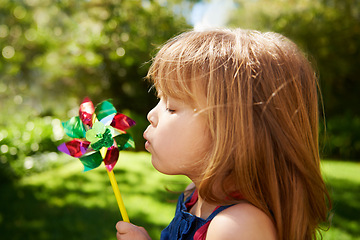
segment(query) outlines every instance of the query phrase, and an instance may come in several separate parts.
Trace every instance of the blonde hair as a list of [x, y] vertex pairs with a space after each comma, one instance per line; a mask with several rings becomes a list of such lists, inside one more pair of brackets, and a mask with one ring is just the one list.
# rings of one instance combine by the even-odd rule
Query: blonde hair
[[[329, 196], [320, 171], [320, 160], [318, 148], [318, 116], [317, 81], [314, 71], [307, 59], [295, 44], [280, 34], [237, 29], [219, 29], [209, 31], [197, 32], [193, 31], [184, 33], [168, 41], [160, 50], [154, 59], [149, 71], [148, 76], [154, 84], [163, 94], [180, 99], [195, 107], [199, 105], [203, 97], [207, 103], [203, 109], [212, 139], [212, 144], [207, 155], [207, 165], [200, 182], [199, 194], [209, 202], [220, 204], [228, 204], [221, 195], [213, 189], [218, 186], [232, 203], [237, 201], [230, 192], [239, 192], [251, 203], [263, 211], [272, 218], [276, 227], [279, 239], [316, 239], [319, 223], [326, 221], [330, 203]], [[229, 189], [229, 182], [233, 187]]]

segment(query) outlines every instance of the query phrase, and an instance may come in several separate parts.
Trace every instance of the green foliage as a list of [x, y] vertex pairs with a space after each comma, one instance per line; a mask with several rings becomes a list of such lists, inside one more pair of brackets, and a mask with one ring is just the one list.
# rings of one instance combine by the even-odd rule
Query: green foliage
[[[44, 156], [44, 152], [56, 152], [56, 146], [63, 139], [53, 137], [54, 126], [50, 122], [64, 121], [77, 114], [79, 105], [84, 97], [88, 96], [96, 103], [111, 98], [118, 111], [131, 113], [137, 123], [135, 131], [139, 136], [134, 136], [137, 150], [143, 149], [142, 133], [148, 124], [145, 117], [147, 112], [155, 105], [156, 99], [153, 94], [148, 93], [149, 85], [144, 79], [147, 73], [148, 63], [157, 47], [171, 37], [189, 27], [184, 19], [168, 10], [166, 5], [160, 5], [158, 1], [106, 0], [53, 1], [49, 0], [0, 0], [0, 113], [1, 150], [0, 177], [6, 179], [20, 176], [35, 169], [47, 168], [42, 160], [37, 159], [38, 155]], [[29, 159], [35, 162], [30, 169]], [[28, 130], [33, 125], [33, 131]], [[53, 154], [51, 159], [57, 158]]]
[[0, 129], [0, 149], [1, 153], [0, 158], [0, 179], [2, 183], [22, 176], [31, 174], [35, 172], [39, 172], [50, 169], [50, 168], [64, 163], [59, 157], [57, 151], [57, 144], [59, 144], [59, 140], [63, 138], [63, 131], [61, 127], [61, 123], [59, 119], [48, 117], [42, 118], [34, 118], [28, 121], [13, 121], [8, 123], [5, 128]]
[[360, 31], [359, 27], [360, 21], [359, 14], [356, 9], [359, 7], [359, 2], [350, 0], [338, 0], [334, 1], [323, 1], [311, 4], [305, 9], [295, 11], [291, 13], [285, 13], [280, 15], [273, 24], [273, 29], [288, 35], [296, 41], [307, 51], [312, 55], [316, 62], [320, 73], [320, 81], [323, 97], [324, 97], [326, 114], [333, 116], [350, 112], [355, 115], [360, 115], [360, 110], [356, 101], [356, 97], [360, 87], [360, 83], [357, 79], [360, 73], [360, 69], [357, 66], [360, 60]]
[[239, 1], [241, 7], [232, 20], [232, 24], [248, 27], [253, 27], [263, 30], [269, 30], [281, 33], [293, 40], [308, 54], [319, 75], [319, 80], [324, 106], [327, 129], [324, 133], [327, 135], [320, 137], [326, 139], [324, 148], [326, 156], [333, 157], [360, 159], [360, 150], [359, 146], [360, 136], [358, 129], [358, 123], [360, 116], [359, 100], [360, 83], [359, 79], [360, 71], [359, 65], [360, 61], [360, 19], [359, 10], [360, 2], [356, 0], [314, 0], [286, 1], [261, 0], [257, 1]]
[[334, 158], [342, 158], [346, 157], [348, 159], [358, 160], [359, 158], [357, 157], [360, 151], [360, 116], [353, 116], [349, 114], [342, 115], [337, 115], [327, 119], [326, 122], [326, 129], [322, 128], [320, 142], [321, 142], [320, 146], [322, 146], [321, 151], [322, 155], [325, 156]]
[[3, 0], [1, 5], [0, 26], [0, 43], [2, 54], [0, 61], [1, 83], [1, 100], [7, 101], [15, 96], [21, 96], [23, 101], [33, 107], [32, 114], [39, 115], [52, 115], [68, 118], [65, 114], [68, 110], [78, 105], [84, 97], [88, 96], [96, 102], [112, 97], [119, 111], [126, 109], [143, 114], [149, 110], [155, 102], [155, 98], [147, 92], [149, 85], [142, 79], [146, 76], [148, 64], [144, 64], [150, 60], [155, 48], [171, 37], [188, 27], [183, 19], [172, 14], [165, 6], [161, 6], [157, 1], [152, 1], [147, 4], [143, 1], [88, 1], [84, 0], [76, 1], [49, 1], [29, 0], [17, 1]]

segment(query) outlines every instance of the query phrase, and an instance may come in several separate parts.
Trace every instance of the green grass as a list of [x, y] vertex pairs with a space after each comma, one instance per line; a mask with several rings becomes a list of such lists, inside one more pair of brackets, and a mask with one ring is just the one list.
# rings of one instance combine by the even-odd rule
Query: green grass
[[[89, 240], [94, 239], [115, 239], [115, 223], [122, 219], [104, 165], [83, 174], [82, 164], [76, 159], [62, 167], [49, 171], [23, 178], [19, 183], [13, 186], [0, 185], [1, 194], [0, 217], [0, 239], [84, 239]], [[183, 190], [189, 182], [185, 177], [177, 176], [167, 176], [157, 172], [152, 166], [150, 155], [146, 153], [139, 153], [121, 152], [120, 159], [114, 170], [115, 175], [131, 222], [145, 227], [153, 238], [157, 240], [162, 229], [167, 226], [173, 215], [178, 194], [166, 191], [165, 187], [175, 192]]]
[[[0, 185], [0, 239], [35, 239], [39, 240], [46, 239], [115, 239], [115, 225], [121, 218], [117, 205], [105, 168], [103, 166], [83, 174], [81, 163], [75, 159], [58, 168], [45, 172], [26, 177], [14, 185]], [[122, 194], [129, 217], [132, 223], [143, 226], [148, 230], [153, 239], [159, 239], [161, 230], [168, 224], [173, 215], [178, 194], [169, 192], [166, 188], [175, 191], [182, 191], [189, 182], [185, 177], [177, 176], [167, 176], [157, 172], [151, 165], [150, 155], [146, 153], [121, 152], [120, 161], [115, 168], [114, 172]], [[324, 239], [360, 240], [360, 203], [360, 164], [351, 162], [323, 161], [323, 171], [332, 196], [334, 205], [332, 226], [329, 231], [323, 233]]]
[[327, 183], [328, 189], [332, 199], [333, 209], [331, 213], [332, 219], [331, 227], [329, 231], [323, 233], [324, 239], [329, 240], [360, 240], [360, 162], [329, 161], [323, 161], [322, 165], [323, 175]]

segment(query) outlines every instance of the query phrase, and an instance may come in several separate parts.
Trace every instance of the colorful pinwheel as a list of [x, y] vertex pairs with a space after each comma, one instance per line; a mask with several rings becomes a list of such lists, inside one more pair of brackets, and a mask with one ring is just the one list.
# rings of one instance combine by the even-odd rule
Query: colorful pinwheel
[[119, 151], [130, 147], [134, 147], [134, 142], [130, 135], [124, 131], [136, 124], [135, 121], [121, 113], [117, 113], [115, 108], [110, 101], [104, 101], [100, 103], [95, 107], [89, 98], [85, 98], [80, 107], [78, 116], [73, 117], [66, 122], [62, 122], [66, 134], [74, 139], [58, 146], [58, 150], [79, 159], [84, 166], [84, 172], [98, 167], [104, 161], [119, 207], [121, 213], [124, 221], [129, 221], [113, 171], [113, 169], [119, 158]]

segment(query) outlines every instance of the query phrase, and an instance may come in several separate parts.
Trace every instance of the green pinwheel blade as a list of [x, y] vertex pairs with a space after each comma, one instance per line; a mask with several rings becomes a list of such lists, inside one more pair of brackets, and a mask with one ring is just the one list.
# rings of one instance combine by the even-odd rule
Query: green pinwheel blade
[[122, 134], [114, 137], [116, 143], [118, 147], [119, 151], [129, 148], [134, 148], [135, 146], [135, 144], [133, 139], [130, 135], [130, 134], [125, 133], [127, 134]]
[[84, 166], [84, 172], [91, 170], [100, 166], [103, 160], [103, 159], [100, 152], [99, 151], [84, 155], [80, 158], [79, 159], [82, 163]]
[[97, 105], [95, 109], [95, 113], [97, 117], [98, 120], [100, 121], [104, 118], [108, 116], [114, 114], [114, 116], [117, 112], [115, 108], [112, 104], [111, 102], [107, 101], [103, 101]]
[[86, 132], [83, 124], [79, 117], [80, 116], [77, 116], [73, 117], [69, 120], [65, 122], [62, 123], [65, 132], [69, 137], [76, 138], [85, 138], [85, 134]]

